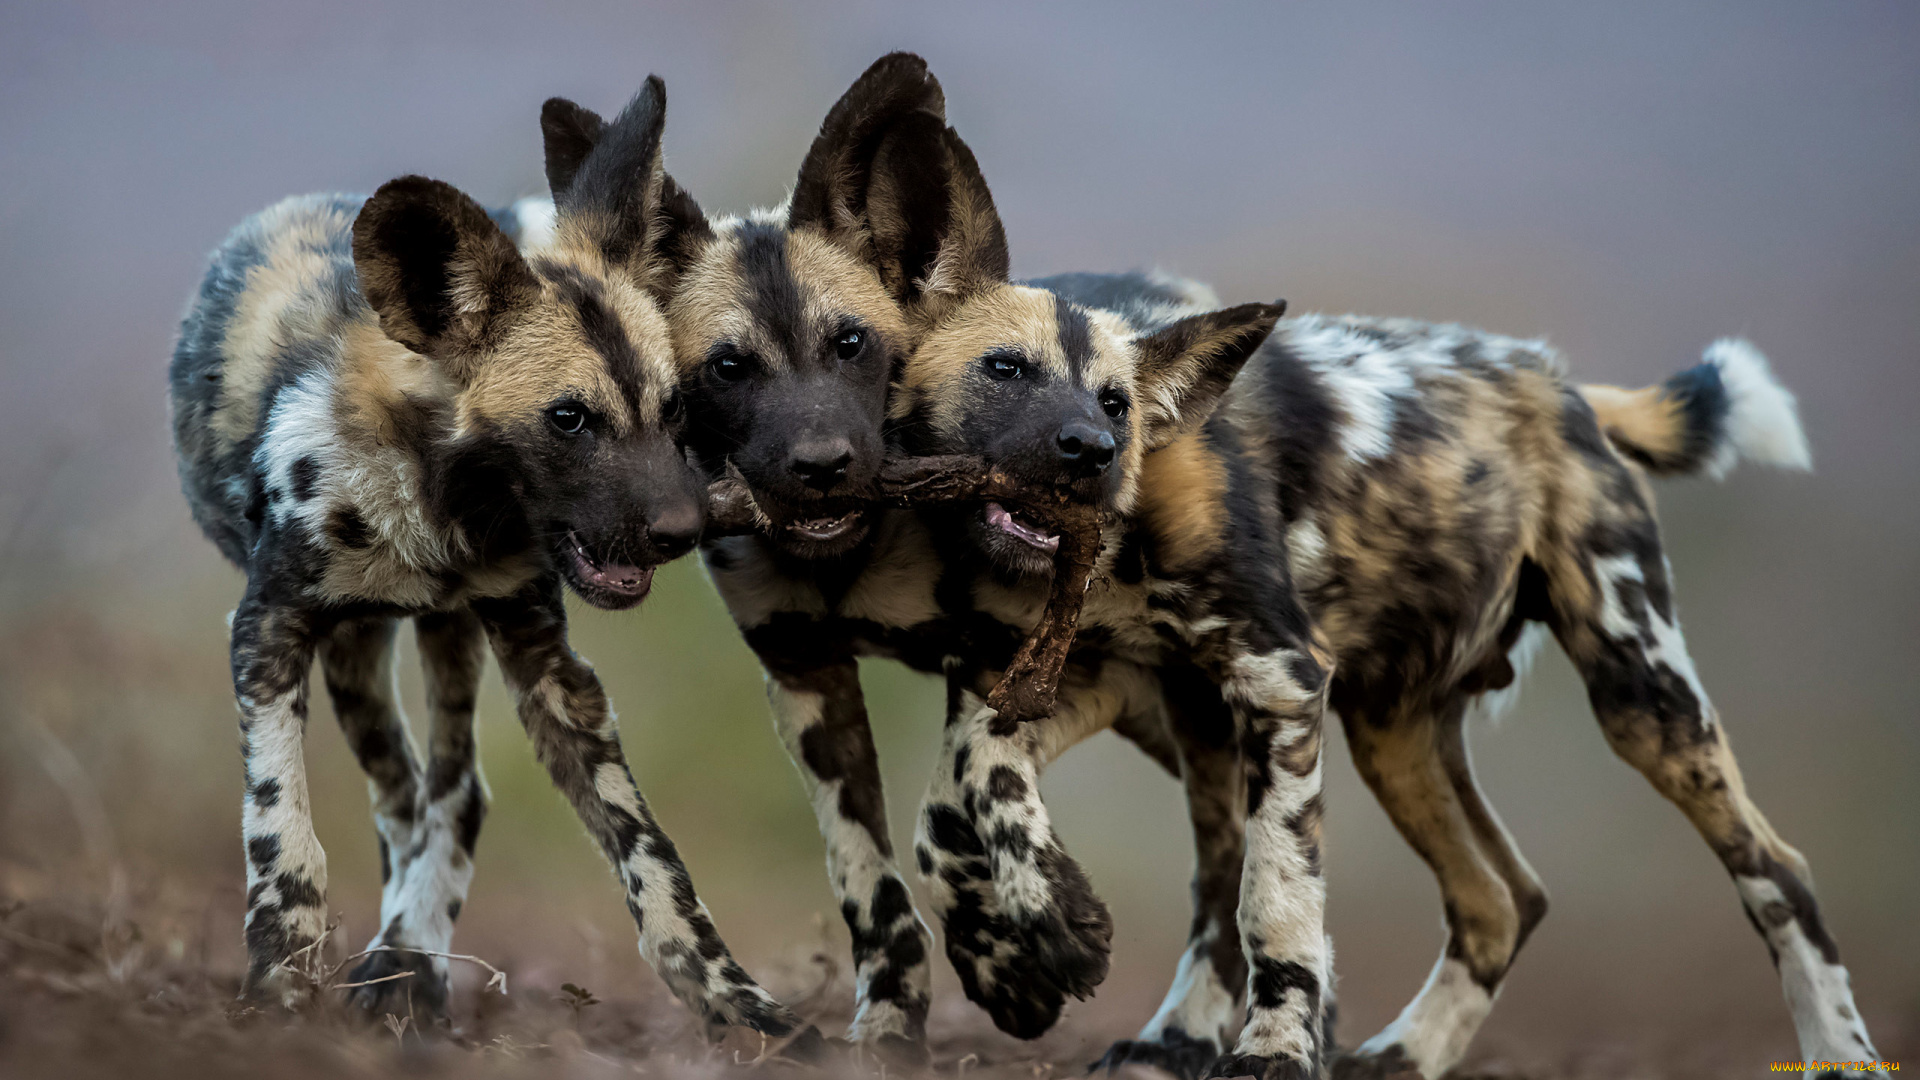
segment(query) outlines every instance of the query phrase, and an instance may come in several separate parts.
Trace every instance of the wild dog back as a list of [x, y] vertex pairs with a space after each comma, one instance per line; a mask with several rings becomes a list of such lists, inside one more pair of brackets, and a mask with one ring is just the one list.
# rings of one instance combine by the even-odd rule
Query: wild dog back
[[265, 409], [280, 388], [306, 370], [337, 365], [349, 333], [355, 333], [364, 348], [382, 336], [374, 316], [361, 299], [351, 259], [352, 223], [365, 199], [342, 195], [311, 195], [288, 199], [243, 221], [218, 249], [185, 318], [169, 372], [175, 439], [182, 484], [194, 519], [232, 563], [244, 566], [264, 516], [265, 487], [252, 483], [253, 458], [266, 419]]

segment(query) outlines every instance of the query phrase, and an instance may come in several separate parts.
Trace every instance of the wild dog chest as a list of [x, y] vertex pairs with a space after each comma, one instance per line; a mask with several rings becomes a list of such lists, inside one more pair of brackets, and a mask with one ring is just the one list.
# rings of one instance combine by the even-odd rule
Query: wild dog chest
[[415, 442], [425, 435], [389, 418], [379, 426], [342, 422], [350, 412], [336, 392], [331, 372], [314, 372], [292, 383], [276, 395], [253, 465], [264, 504], [259, 549], [272, 573], [283, 575], [308, 599], [325, 604], [379, 604], [410, 612], [440, 609], [474, 598], [511, 595], [541, 572], [545, 565], [534, 551], [488, 561], [477, 559], [463, 531], [430, 502], [427, 459]]

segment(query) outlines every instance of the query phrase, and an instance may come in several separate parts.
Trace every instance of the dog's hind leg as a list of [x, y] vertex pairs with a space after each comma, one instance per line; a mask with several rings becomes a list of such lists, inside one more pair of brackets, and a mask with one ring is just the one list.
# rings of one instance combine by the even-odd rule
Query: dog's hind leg
[[1355, 765], [1403, 837], [1432, 869], [1441, 888], [1448, 941], [1425, 985], [1392, 1023], [1335, 1064], [1334, 1075], [1342, 1080], [1404, 1075], [1411, 1069], [1432, 1080], [1459, 1061], [1489, 1012], [1517, 950], [1545, 912], [1546, 894], [1479, 791], [1472, 774], [1464, 728], [1467, 698], [1457, 697], [1437, 709], [1397, 702], [1372, 710], [1354, 705], [1342, 717]]
[[[486, 808], [487, 795], [474, 752], [472, 721], [483, 657], [484, 635], [473, 614], [463, 610], [415, 617], [416, 635], [424, 671], [431, 728], [428, 765], [421, 770], [397, 708], [391, 704], [390, 648], [382, 648], [377, 679], [362, 678], [355, 691], [364, 699], [384, 701], [391, 726], [355, 748], [375, 782], [376, 803], [380, 804], [382, 786], [372, 755], [383, 748], [409, 766], [404, 827], [389, 834], [386, 817], [381, 816], [383, 854], [390, 874], [383, 882], [381, 925], [369, 948], [380, 948], [355, 967], [349, 982], [363, 982], [411, 972], [411, 977], [356, 988], [353, 1001], [377, 1015], [408, 1002], [417, 1013], [445, 1014], [448, 960], [431, 954], [449, 951], [454, 924], [471, 883], [473, 849]], [[353, 669], [339, 658], [335, 647], [336, 659], [324, 664], [338, 710]]]
[[[1239, 1016], [1247, 984], [1247, 968], [1236, 921], [1244, 856], [1245, 782], [1230, 710], [1214, 684], [1196, 669], [1181, 664], [1160, 671], [1167, 715], [1163, 729], [1175, 753], [1174, 766], [1183, 782], [1195, 841], [1196, 865], [1192, 886], [1194, 911], [1188, 941], [1163, 1004], [1137, 1036], [1114, 1044], [1094, 1067], [1111, 1071], [1132, 1063], [1151, 1064], [1183, 1078], [1197, 1077], [1227, 1048], [1231, 1026]], [[1133, 716], [1126, 716], [1114, 729], [1133, 738]]]
[[1726, 734], [1689, 658], [1673, 603], [1669, 569], [1650, 515], [1640, 512], [1606, 528], [1593, 528], [1572, 554], [1547, 567], [1555, 632], [1585, 681], [1592, 706], [1611, 747], [1684, 812], [1731, 874], [1746, 912], [1772, 954], [1797, 1031], [1803, 1059], [1842, 1062], [1878, 1059], [1853, 1000], [1848, 973], [1822, 920], [1805, 859], [1778, 836], [1748, 796]]
[[251, 587], [232, 617], [231, 666], [238, 705], [246, 789], [242, 820], [247, 870], [246, 947], [249, 956], [242, 996], [294, 1006], [309, 996], [319, 961], [317, 952], [326, 930], [326, 858], [313, 829], [303, 750], [308, 707], [309, 671], [319, 635], [312, 612], [272, 604]]
[[[382, 895], [380, 921], [372, 946], [396, 946], [408, 943], [407, 931], [397, 919], [400, 896], [411, 861], [420, 853], [421, 768], [407, 725], [397, 702], [393, 666], [397, 619], [379, 617], [341, 621], [318, 644], [320, 667], [336, 718], [352, 752], [367, 776], [381, 858]], [[411, 977], [354, 988], [351, 1001], [375, 1015], [415, 1011], [432, 1017], [442, 1014], [445, 1001], [444, 965], [438, 972], [421, 958], [377, 953], [358, 964], [346, 981], [357, 983], [410, 971]]]

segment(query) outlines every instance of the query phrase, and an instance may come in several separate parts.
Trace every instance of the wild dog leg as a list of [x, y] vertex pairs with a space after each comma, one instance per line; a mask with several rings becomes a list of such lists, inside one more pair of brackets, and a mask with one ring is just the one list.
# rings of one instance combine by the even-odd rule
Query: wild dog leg
[[411, 970], [415, 978], [357, 988], [354, 1000], [376, 1014], [404, 1001], [436, 1013], [444, 1013], [448, 960], [430, 954], [450, 951], [454, 922], [464, 902], [473, 875], [472, 856], [488, 798], [473, 749], [472, 721], [484, 650], [484, 634], [475, 616], [465, 610], [416, 617], [416, 635], [424, 671], [430, 720], [430, 752], [414, 813], [416, 819], [405, 845], [395, 844], [394, 874], [383, 893], [381, 926], [370, 946], [396, 950], [417, 949], [422, 952], [386, 951], [373, 953], [358, 965], [349, 981], [364, 982]]
[[1003, 912], [994, 891], [992, 870], [986, 848], [965, 808], [962, 786], [969, 752], [964, 747], [976, 732], [965, 722], [984, 708], [981, 697], [961, 690], [951, 678], [942, 747], [918, 815], [915, 843], [917, 865], [942, 925], [945, 950], [968, 998], [986, 1010], [1000, 1029], [1019, 1038], [1037, 1038], [1057, 1021], [1067, 995], [1055, 981], [1040, 971], [1020, 929]]
[[1376, 716], [1354, 708], [1342, 717], [1355, 764], [1401, 834], [1435, 873], [1442, 893], [1448, 933], [1446, 945], [1425, 985], [1394, 1021], [1335, 1066], [1340, 1080], [1407, 1075], [1409, 1070], [1436, 1079], [1458, 1062], [1489, 1012], [1516, 953], [1545, 912], [1545, 893], [1477, 791], [1467, 758], [1463, 721], [1466, 701], [1463, 697], [1437, 712], [1392, 704]]
[[[408, 728], [396, 700], [392, 662], [397, 620], [385, 618], [347, 620], [335, 626], [319, 645], [320, 666], [337, 719], [353, 753], [367, 775], [380, 847], [382, 890], [380, 925], [371, 944], [402, 945], [402, 927], [395, 921], [409, 864], [422, 848], [417, 841], [422, 773]], [[348, 981], [361, 982], [411, 969], [415, 978], [359, 987], [352, 991], [352, 1001], [374, 1014], [415, 1011], [429, 1017], [443, 1013], [445, 1001], [444, 975], [419, 959], [378, 953], [359, 964]]]
[[[1142, 669], [1118, 662], [1106, 665], [1095, 683], [1071, 676], [1063, 683], [1054, 714], [999, 736], [996, 713], [972, 693], [950, 694], [950, 714], [935, 782], [922, 816], [922, 847], [966, 858], [973, 843], [991, 876], [990, 896], [970, 897], [979, 912], [962, 911], [962, 919], [982, 923], [963, 936], [949, 924], [950, 957], [957, 935], [971, 938], [967, 961], [955, 955], [970, 995], [989, 1010], [1001, 1028], [1022, 1037], [1034, 1037], [1053, 1023], [1065, 996], [1086, 997], [1106, 976], [1112, 929], [1110, 915], [1055, 834], [1038, 789], [1039, 774], [1060, 752], [1110, 725], [1123, 710], [1151, 707], [1159, 687]], [[981, 883], [960, 884], [958, 868], [942, 869], [934, 867], [954, 895], [942, 902], [958, 903]], [[966, 828], [955, 828], [952, 812], [958, 813]], [[943, 777], [953, 786], [942, 790]]]
[[[1244, 856], [1245, 787], [1231, 711], [1212, 682], [1191, 666], [1177, 665], [1160, 672], [1168, 714], [1165, 727], [1177, 756], [1174, 763], [1185, 789], [1195, 842], [1196, 864], [1192, 886], [1194, 913], [1187, 943], [1164, 1003], [1135, 1038], [1115, 1043], [1094, 1067], [1112, 1070], [1129, 1063], [1151, 1064], [1182, 1078], [1198, 1077], [1227, 1047], [1227, 1033], [1239, 1015], [1247, 984], [1247, 968], [1236, 921]], [[1125, 735], [1131, 726], [1123, 723], [1114, 728]]]
[[308, 678], [318, 636], [310, 612], [274, 605], [250, 589], [232, 618], [231, 665], [240, 714], [241, 745], [246, 781], [243, 821], [248, 883], [246, 929], [248, 964], [242, 996], [294, 1006], [302, 1000], [309, 985], [285, 965], [298, 953], [317, 943], [326, 930], [325, 892], [327, 879], [325, 855], [313, 831], [303, 752], [308, 705]]
[[1558, 573], [1548, 569], [1555, 614], [1554, 630], [1586, 682], [1591, 703], [1611, 747], [1684, 812], [1732, 875], [1744, 908], [1773, 957], [1797, 1031], [1803, 1059], [1830, 1061], [1877, 1060], [1877, 1056], [1854, 1002], [1848, 973], [1822, 920], [1805, 858], [1780, 838], [1748, 796], [1726, 734], [1690, 660], [1673, 606], [1667, 566], [1650, 523], [1644, 524], [1637, 553], [1590, 553]]
[[472, 606], [484, 626], [537, 756], [615, 868], [639, 931], [641, 953], [682, 1001], [711, 1024], [743, 1025], [776, 1038], [804, 1029], [812, 1042], [819, 1036], [757, 984], [729, 954], [671, 841], [653, 818], [626, 765], [614, 716], [591, 666], [569, 648], [559, 581], [545, 578], [510, 599], [479, 601]]
[[767, 690], [777, 729], [808, 790], [825, 844], [829, 878], [852, 938], [856, 978], [856, 1012], [848, 1036], [857, 1043], [888, 1047], [911, 1060], [927, 1058], [925, 1025], [930, 999], [932, 937], [914, 910], [909, 892], [893, 860], [878, 762], [851, 647], [810, 619], [777, 619], [746, 632], [768, 675]]
[[[1331, 980], [1331, 957], [1324, 931], [1325, 886], [1320, 867], [1322, 721], [1331, 666], [1323, 651], [1304, 645], [1228, 655], [1216, 675], [1241, 737], [1247, 804], [1246, 854], [1237, 918], [1249, 967], [1247, 1020], [1232, 1052], [1215, 1062], [1207, 1074], [1218, 1077], [1255, 1076], [1273, 1080], [1320, 1077], [1324, 1050], [1324, 1012]], [[1266, 627], [1269, 636], [1285, 640], [1277, 627]]]

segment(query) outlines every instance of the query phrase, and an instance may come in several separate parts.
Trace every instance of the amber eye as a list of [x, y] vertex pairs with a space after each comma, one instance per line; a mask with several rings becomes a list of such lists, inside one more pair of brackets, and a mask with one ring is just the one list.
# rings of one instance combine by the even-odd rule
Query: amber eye
[[1124, 393], [1114, 389], [1104, 390], [1100, 396], [1100, 403], [1106, 414], [1111, 418], [1116, 420], [1124, 417], [1130, 406], [1130, 401]]
[[982, 362], [989, 376], [1000, 381], [1018, 380], [1027, 376], [1027, 367], [1022, 358], [1016, 354], [1006, 353], [993, 353], [984, 357]]
[[833, 341], [836, 357], [843, 362], [851, 360], [859, 355], [864, 345], [865, 338], [863, 331], [856, 329], [848, 329], [837, 335]]
[[551, 425], [562, 434], [570, 436], [578, 435], [586, 429], [588, 420], [588, 410], [576, 403], [567, 402], [554, 405], [547, 410], [547, 417]]

